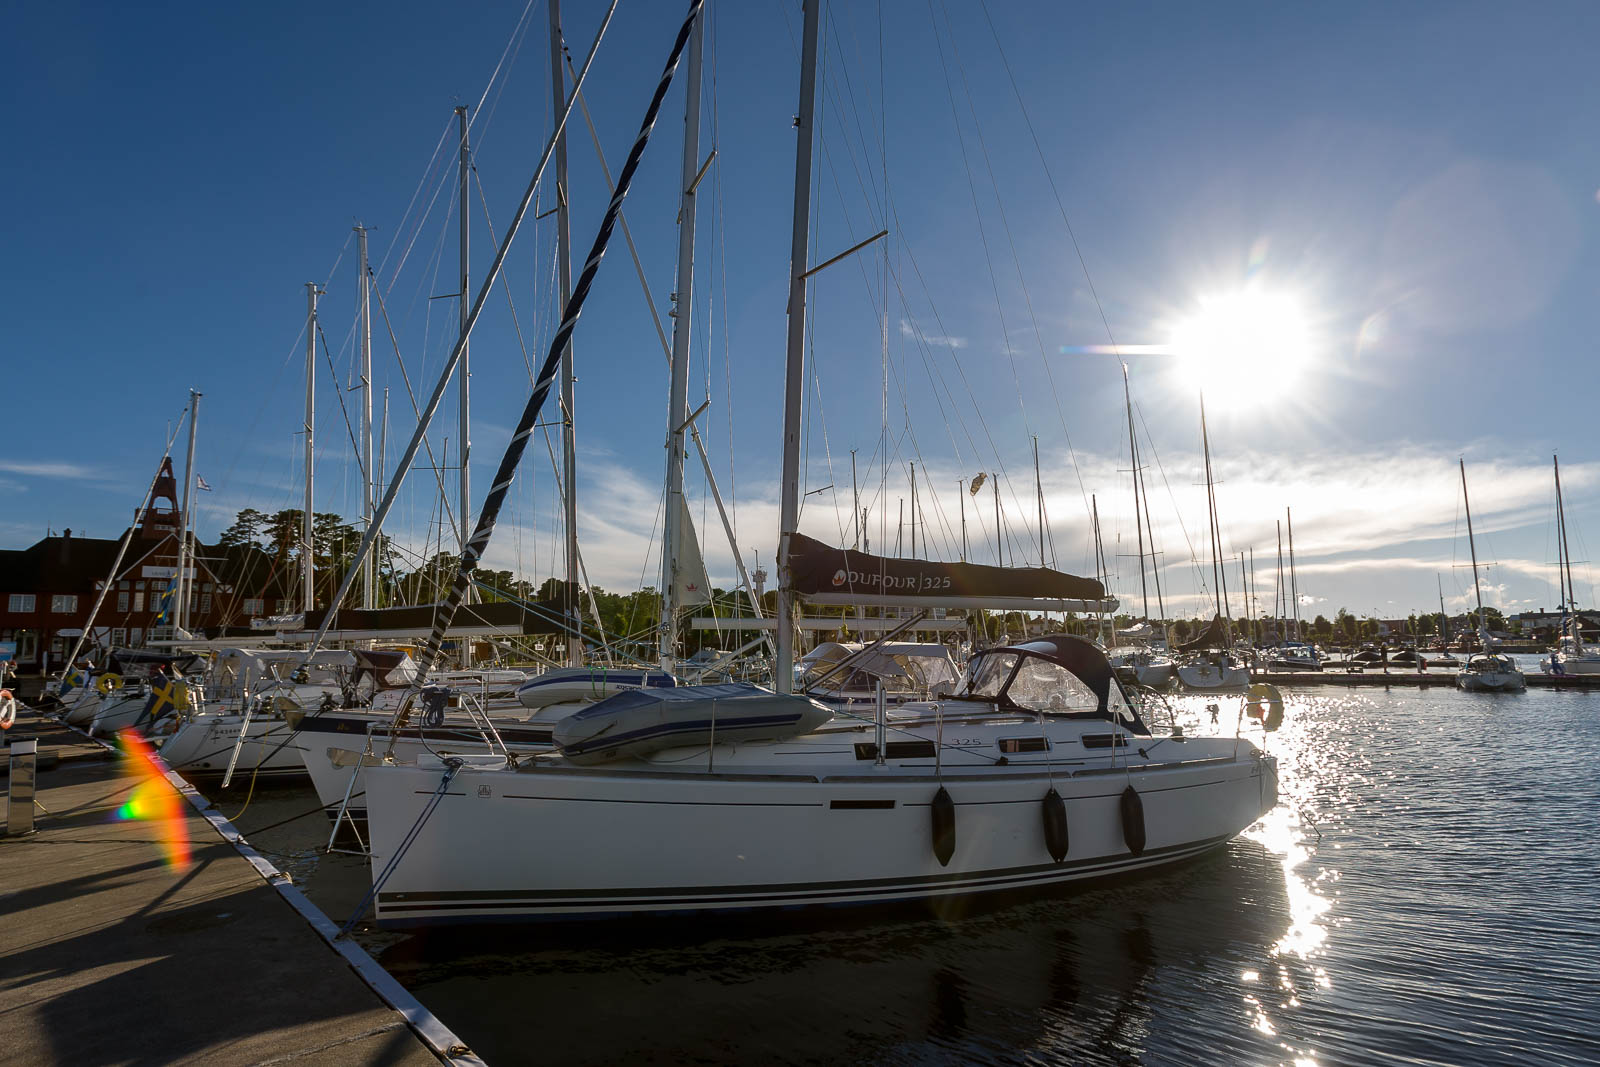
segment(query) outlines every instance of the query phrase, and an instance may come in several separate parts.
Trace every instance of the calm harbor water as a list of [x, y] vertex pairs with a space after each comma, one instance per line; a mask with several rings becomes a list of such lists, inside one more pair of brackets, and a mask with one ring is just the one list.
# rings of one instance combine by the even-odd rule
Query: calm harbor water
[[[702, 922], [395, 935], [367, 929], [360, 936], [381, 962], [491, 1063], [732, 1062], [1016, 1063], [1589, 1064], [1600, 1062], [1600, 967], [1593, 948], [1600, 925], [1600, 693], [1539, 691], [1503, 696], [1402, 688], [1345, 690], [1322, 686], [1290, 693], [1285, 727], [1268, 741], [1280, 760], [1282, 805], [1225, 850], [1163, 874], [1068, 896], [943, 917], [848, 920], [780, 929]], [[259, 789], [238, 824], [341, 923], [369, 885], [363, 859], [318, 853], [328, 828], [321, 815], [270, 826], [316, 806], [310, 788]], [[1203, 698], [1175, 701], [1191, 722], [1206, 720]], [[236, 787], [220, 804], [230, 816], [244, 798]], [[1238, 702], [1221, 701], [1228, 730]]]

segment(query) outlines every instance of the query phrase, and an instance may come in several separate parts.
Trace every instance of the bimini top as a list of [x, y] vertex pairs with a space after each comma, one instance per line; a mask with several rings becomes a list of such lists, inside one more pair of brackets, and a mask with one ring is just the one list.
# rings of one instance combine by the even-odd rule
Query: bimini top
[[1114, 671], [1104, 653], [1090, 641], [1073, 635], [1057, 634], [975, 653], [968, 667], [967, 684], [959, 698], [996, 702], [1000, 706], [1036, 713], [1092, 715], [1127, 722], [1139, 732], [1147, 732], [1114, 676]]

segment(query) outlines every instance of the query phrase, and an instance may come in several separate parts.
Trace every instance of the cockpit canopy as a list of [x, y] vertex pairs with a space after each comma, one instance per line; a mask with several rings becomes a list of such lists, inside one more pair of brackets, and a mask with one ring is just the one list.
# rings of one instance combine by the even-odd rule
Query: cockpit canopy
[[1101, 717], [1128, 724], [1138, 732], [1147, 732], [1121, 687], [1104, 653], [1089, 641], [1065, 633], [975, 653], [969, 663], [961, 698], [994, 702], [1001, 706], [1034, 713]]

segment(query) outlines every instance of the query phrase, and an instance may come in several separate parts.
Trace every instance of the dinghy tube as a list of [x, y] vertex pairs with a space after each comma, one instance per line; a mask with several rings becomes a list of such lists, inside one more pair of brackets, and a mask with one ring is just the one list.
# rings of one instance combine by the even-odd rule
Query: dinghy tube
[[637, 689], [621, 692], [556, 722], [552, 730], [554, 746], [573, 764], [590, 765], [623, 758], [643, 756], [662, 749], [759, 740], [774, 740], [812, 732], [830, 719], [833, 713], [826, 706], [803, 697], [776, 694], [747, 683], [731, 683], [714, 685]]

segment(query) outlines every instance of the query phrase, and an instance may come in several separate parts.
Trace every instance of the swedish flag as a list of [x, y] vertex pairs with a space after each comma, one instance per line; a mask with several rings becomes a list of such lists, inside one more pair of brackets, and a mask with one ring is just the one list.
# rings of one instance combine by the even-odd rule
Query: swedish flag
[[151, 685], [151, 694], [138, 722], [155, 722], [169, 712], [174, 712], [188, 710], [190, 705], [187, 684], [178, 678], [167, 682], [153, 681]]
[[158, 623], [167, 623], [177, 583], [176, 574], [171, 580], [166, 588], [156, 595], [156, 603], [159, 607]]
[[83, 687], [87, 681], [82, 669], [74, 668], [69, 670], [64, 674], [58, 695], [64, 697], [74, 690]]

